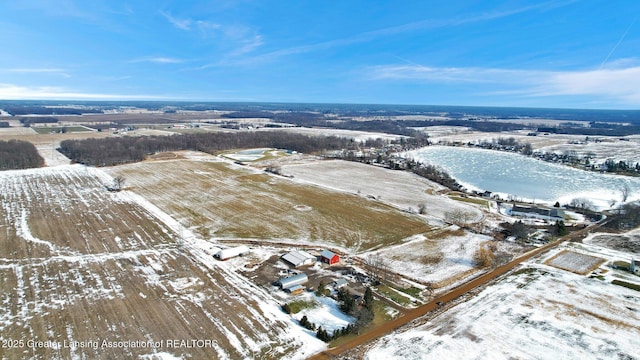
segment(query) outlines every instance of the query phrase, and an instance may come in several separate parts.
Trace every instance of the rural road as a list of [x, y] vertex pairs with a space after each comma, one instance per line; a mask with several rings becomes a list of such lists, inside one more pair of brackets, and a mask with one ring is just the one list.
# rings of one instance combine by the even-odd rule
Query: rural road
[[476, 278], [453, 289], [447, 293], [434, 299], [430, 302], [417, 308], [406, 311], [404, 315], [367, 331], [347, 342], [337, 347], [329, 349], [313, 356], [309, 359], [331, 359], [359, 346], [381, 337], [426, 314], [439, 307], [438, 303], [446, 303], [455, 299], [465, 294], [474, 289], [484, 285], [496, 278], [506, 273], [516, 266], [529, 259], [553, 248], [564, 242], [576, 239], [601, 226], [604, 221], [600, 221], [580, 230], [574, 232], [556, 241], [537, 248], [526, 253], [504, 265], [498, 267]]

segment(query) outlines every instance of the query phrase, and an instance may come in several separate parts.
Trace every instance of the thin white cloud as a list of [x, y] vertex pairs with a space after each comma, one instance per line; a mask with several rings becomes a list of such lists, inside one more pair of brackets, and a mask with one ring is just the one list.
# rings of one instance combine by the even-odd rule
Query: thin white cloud
[[68, 78], [72, 76], [70, 75], [69, 75], [65, 69], [55, 68], [12, 68], [4, 70], [11, 73], [47, 73], [59, 75]]
[[181, 19], [174, 17], [170, 14], [166, 12], [162, 11], [159, 13], [164, 16], [173, 26], [179, 29], [187, 31], [191, 30], [191, 26], [193, 22], [191, 19]]
[[568, 95], [584, 95], [601, 96], [611, 99], [615, 99], [623, 103], [640, 106], [640, 74], [640, 66], [625, 68], [602, 69], [583, 71], [565, 72], [551, 73], [549, 77], [542, 80], [536, 92], [531, 95], [545, 96]]
[[278, 50], [264, 54], [259, 57], [254, 57], [250, 62], [269, 60], [285, 56], [319, 51], [361, 43], [373, 41], [381, 37], [385, 37], [410, 32], [458, 26], [472, 23], [489, 21], [535, 10], [544, 10], [564, 6], [574, 2], [576, 0], [563, 1], [565, 2], [551, 1], [543, 3], [509, 10], [497, 11], [469, 16], [463, 16], [447, 19], [430, 19], [398, 25], [357, 34], [348, 37], [312, 44], [293, 47]]
[[174, 64], [181, 63], [185, 62], [185, 60], [176, 58], [167, 57], [163, 57], [159, 56], [160, 57], [147, 57], [134, 59], [128, 62], [132, 63], [136, 63], [147, 62], [151, 63], [168, 64]]
[[[239, 24], [225, 25], [209, 20], [197, 20], [189, 18], [177, 18], [166, 12], [160, 12], [173, 26], [179, 29], [199, 34], [204, 39], [218, 39], [220, 46], [230, 48], [235, 48], [235, 50], [227, 51], [227, 55], [234, 57], [251, 52], [264, 44], [263, 36], [257, 32], [254, 28]], [[208, 64], [199, 68], [205, 68], [215, 66], [212, 64]]]
[[153, 95], [136, 95], [112, 94], [90, 93], [80, 92], [60, 87], [46, 86], [39, 86], [35, 87], [23, 86], [12, 84], [6, 84], [0, 83], [0, 99], [11, 100], [19, 100], [28, 99], [39, 100], [43, 99], [78, 100], [138, 100], [168, 99], [168, 97], [157, 96]]
[[640, 66], [637, 61], [626, 60], [614, 63], [618, 66], [601, 69], [594, 69], [567, 71], [533, 70], [466, 67], [431, 67], [414, 64], [373, 66], [366, 69], [367, 77], [372, 80], [381, 80], [386, 81], [393, 80], [423, 83], [464, 84], [464, 83], [484, 85], [491, 89], [485, 95], [513, 95], [521, 97], [578, 96], [591, 97], [597, 97], [622, 104], [640, 106], [640, 75]]
[[219, 24], [214, 22], [208, 21], [199, 20], [195, 22], [200, 33], [202, 37], [206, 38], [209, 37], [216, 36], [218, 31], [223, 27]]

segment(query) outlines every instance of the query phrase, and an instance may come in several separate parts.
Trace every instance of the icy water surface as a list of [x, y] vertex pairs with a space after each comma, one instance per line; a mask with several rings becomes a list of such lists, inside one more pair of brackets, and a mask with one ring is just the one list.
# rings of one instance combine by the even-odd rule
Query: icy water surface
[[599, 207], [608, 207], [611, 200], [620, 201], [622, 185], [627, 184], [630, 190], [629, 200], [640, 199], [640, 178], [603, 174], [597, 172], [585, 171], [546, 162], [511, 153], [480, 149], [438, 146], [432, 146], [409, 152], [407, 155], [423, 163], [440, 166], [444, 169], [461, 184], [469, 189], [486, 190], [500, 194], [503, 198], [512, 197], [549, 203], [558, 201], [562, 204], [570, 202], [574, 198], [589, 198]]

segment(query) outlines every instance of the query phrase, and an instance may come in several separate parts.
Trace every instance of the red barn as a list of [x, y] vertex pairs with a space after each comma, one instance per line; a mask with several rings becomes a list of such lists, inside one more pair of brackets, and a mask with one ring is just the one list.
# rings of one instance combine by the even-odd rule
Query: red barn
[[330, 265], [335, 264], [339, 262], [339, 255], [336, 254], [331, 251], [327, 250], [323, 250], [321, 254], [321, 261]]

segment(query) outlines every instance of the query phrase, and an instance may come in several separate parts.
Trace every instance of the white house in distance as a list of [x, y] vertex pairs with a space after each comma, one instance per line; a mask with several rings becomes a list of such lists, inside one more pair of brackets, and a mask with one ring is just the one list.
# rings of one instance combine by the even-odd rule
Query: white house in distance
[[514, 205], [509, 213], [513, 216], [519, 216], [529, 218], [534, 218], [549, 221], [564, 221], [564, 217], [565, 215], [563, 210], [558, 208], [540, 207], [534, 206], [530, 206]]
[[297, 267], [306, 265], [310, 265], [316, 262], [316, 257], [304, 251], [300, 250], [296, 250], [288, 253], [282, 256], [281, 258], [284, 262], [289, 264], [294, 267]]

